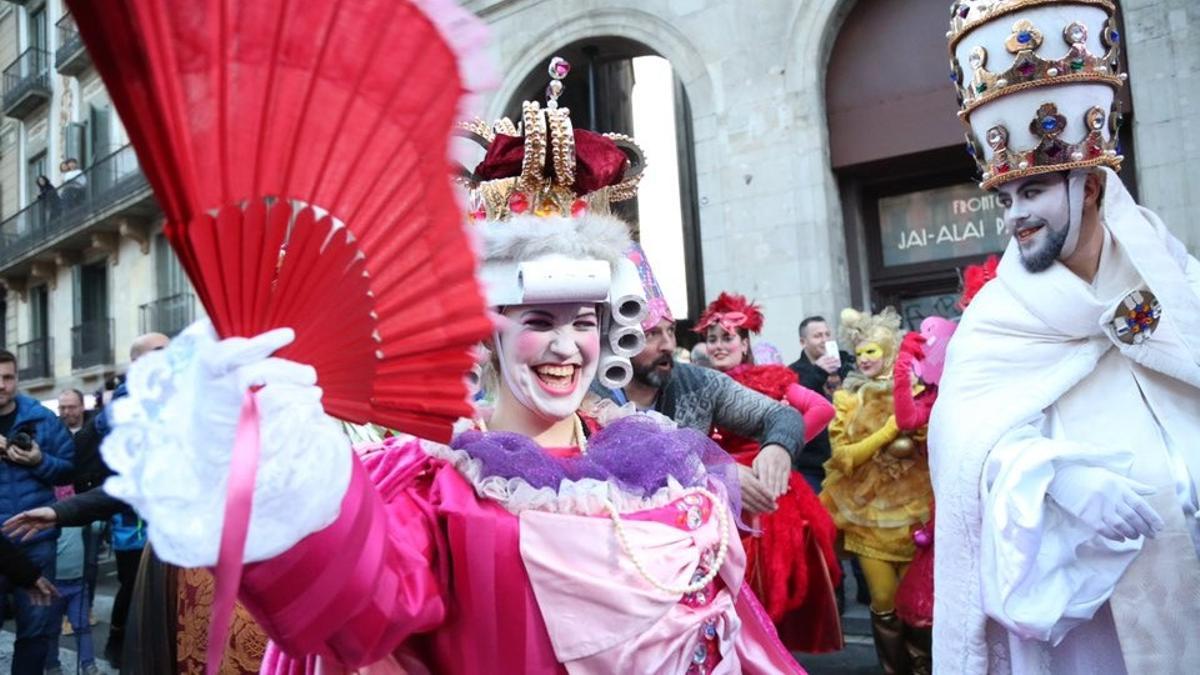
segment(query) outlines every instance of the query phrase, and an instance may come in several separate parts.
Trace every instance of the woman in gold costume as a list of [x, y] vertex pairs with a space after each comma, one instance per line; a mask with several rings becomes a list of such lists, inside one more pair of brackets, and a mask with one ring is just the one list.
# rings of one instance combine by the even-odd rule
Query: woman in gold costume
[[871, 598], [872, 628], [881, 665], [886, 673], [924, 672], [928, 663], [926, 636], [905, 627], [894, 613], [895, 591], [916, 551], [911, 532], [928, 520], [932, 494], [925, 445], [925, 429], [902, 433], [897, 425], [893, 397], [893, 368], [900, 345], [900, 318], [890, 307], [875, 315], [848, 309], [840, 314], [843, 339], [854, 347], [858, 365], [834, 396], [835, 418], [829, 428], [833, 454], [825, 466], [827, 474], [820, 497], [844, 536], [844, 550], [859, 557]]

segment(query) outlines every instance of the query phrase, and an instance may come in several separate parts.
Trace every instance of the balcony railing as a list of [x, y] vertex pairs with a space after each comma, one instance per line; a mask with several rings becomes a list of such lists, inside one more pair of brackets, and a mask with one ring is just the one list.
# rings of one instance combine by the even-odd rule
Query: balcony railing
[[195, 299], [192, 293], [180, 293], [169, 296], [141, 305], [139, 309], [140, 315], [139, 324], [141, 333], [158, 332], [174, 337], [194, 321], [195, 311]]
[[23, 380], [29, 380], [48, 377], [52, 376], [51, 359], [53, 341], [48, 337], [42, 337], [18, 345], [18, 379]]
[[131, 146], [126, 146], [97, 162], [81, 174], [57, 188], [56, 197], [41, 197], [32, 204], [0, 224], [0, 270], [6, 267], [61, 236], [93, 220], [134, 195], [149, 191], [148, 185], [139, 167], [137, 157]]
[[49, 101], [51, 95], [50, 84], [50, 54], [46, 50], [29, 48], [4, 70], [3, 95], [3, 104], [5, 113], [10, 116], [19, 118], [23, 117], [43, 103]]
[[113, 319], [101, 319], [87, 322], [72, 327], [72, 368], [76, 370], [113, 363]]
[[72, 15], [67, 13], [56, 23], [58, 39], [58, 47], [55, 54], [55, 65], [58, 72], [64, 75], [77, 75], [90, 65], [90, 57], [82, 41], [78, 28]]

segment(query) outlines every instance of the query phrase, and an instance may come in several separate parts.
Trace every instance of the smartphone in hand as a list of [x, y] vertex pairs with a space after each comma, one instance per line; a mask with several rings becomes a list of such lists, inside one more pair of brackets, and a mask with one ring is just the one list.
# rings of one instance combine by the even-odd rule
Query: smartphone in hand
[[833, 340], [825, 341], [825, 355], [837, 358], [840, 365], [840, 351], [837, 342]]

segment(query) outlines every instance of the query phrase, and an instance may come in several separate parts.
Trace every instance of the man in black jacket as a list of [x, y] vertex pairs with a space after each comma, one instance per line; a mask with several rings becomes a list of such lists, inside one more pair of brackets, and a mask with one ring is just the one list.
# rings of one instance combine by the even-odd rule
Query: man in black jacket
[[[843, 379], [854, 368], [853, 356], [842, 350], [836, 356], [826, 352], [826, 344], [832, 340], [832, 331], [822, 316], [809, 316], [799, 324], [799, 333], [802, 349], [800, 358], [788, 366], [798, 375], [801, 385], [830, 399], [833, 391], [840, 387]], [[796, 457], [794, 468], [801, 473], [814, 491], [819, 493], [825, 476], [824, 463], [831, 457], [831, 447], [828, 431], [824, 430], [806, 445], [803, 453]]]

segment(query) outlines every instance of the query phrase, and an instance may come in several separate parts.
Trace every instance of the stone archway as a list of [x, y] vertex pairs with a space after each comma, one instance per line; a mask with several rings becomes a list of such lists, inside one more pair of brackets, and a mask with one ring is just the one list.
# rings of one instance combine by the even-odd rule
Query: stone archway
[[623, 9], [613, 8], [602, 10], [581, 10], [563, 19], [557, 17], [520, 46], [517, 60], [506, 62], [504, 72], [519, 76], [507, 78], [492, 96], [487, 106], [489, 117], [494, 118], [502, 114], [507, 103], [513, 98], [521, 84], [524, 74], [539, 68], [555, 49], [594, 36], [609, 36], [628, 39], [645, 45], [671, 62], [687, 90], [694, 119], [713, 114], [715, 110], [712, 83], [702, 57], [688, 39], [676, 27], [657, 16], [637, 9]]
[[[595, 124], [594, 131], [638, 132], [632, 125], [630, 100], [622, 96], [633, 91], [632, 63], [642, 56], [653, 56], [668, 64], [674, 87], [676, 141], [671, 149], [647, 150], [651, 169], [671, 155], [677, 158], [677, 172], [672, 168], [671, 188], [649, 176], [637, 204], [620, 204], [619, 215], [635, 225], [640, 225], [639, 208], [653, 202], [661, 219], [650, 221], [664, 226], [644, 231], [643, 244], [651, 257], [659, 254], [660, 280], [679, 319], [697, 316], [705, 302], [704, 264], [700, 241], [703, 228], [697, 196], [695, 144], [705, 141], [696, 132], [696, 115], [714, 116], [709, 74], [693, 45], [671, 24], [640, 10], [607, 9], [580, 13], [559, 21], [523, 41], [513, 66], [506, 69], [507, 78], [488, 105], [492, 119], [519, 114], [519, 101], [539, 99], [545, 86], [545, 65], [552, 56], [562, 55], [574, 64], [572, 78], [588, 70], [588, 50], [613, 65], [628, 63], [629, 78], [605, 79], [605, 66], [600, 65], [600, 89], [595, 100], [591, 94], [570, 104], [577, 128]], [[568, 97], [581, 86], [580, 79], [567, 84]], [[643, 147], [656, 144], [661, 135], [642, 140]], [[602, 102], [599, 108], [586, 105], [587, 100]], [[705, 128], [715, 132], [715, 123]], [[665, 201], [667, 213], [661, 212]]]

